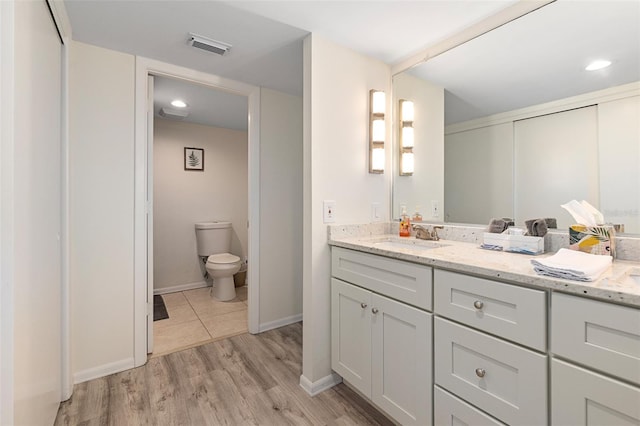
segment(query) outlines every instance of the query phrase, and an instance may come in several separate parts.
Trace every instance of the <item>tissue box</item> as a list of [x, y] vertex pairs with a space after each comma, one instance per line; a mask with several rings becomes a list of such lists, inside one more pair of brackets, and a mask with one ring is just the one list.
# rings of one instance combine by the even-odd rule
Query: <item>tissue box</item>
[[576, 250], [592, 254], [601, 255], [610, 255], [615, 257], [615, 230], [613, 225], [586, 226], [579, 224], [569, 226], [570, 249]]
[[540, 254], [544, 252], [544, 237], [538, 237], [519, 235], [515, 235], [491, 233], [483, 233], [483, 245], [491, 247], [501, 247], [503, 251], [527, 254]]

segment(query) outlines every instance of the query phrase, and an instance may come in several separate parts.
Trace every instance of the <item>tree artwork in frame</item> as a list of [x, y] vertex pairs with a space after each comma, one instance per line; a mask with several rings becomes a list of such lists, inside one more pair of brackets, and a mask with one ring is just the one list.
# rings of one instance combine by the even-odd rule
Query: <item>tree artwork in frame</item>
[[204, 149], [196, 148], [184, 147], [184, 170], [199, 171], [204, 171]]

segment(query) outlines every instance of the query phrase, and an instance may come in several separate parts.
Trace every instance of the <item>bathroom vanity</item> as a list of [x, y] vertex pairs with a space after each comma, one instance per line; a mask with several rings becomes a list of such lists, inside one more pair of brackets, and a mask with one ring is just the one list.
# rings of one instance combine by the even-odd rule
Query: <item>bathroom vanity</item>
[[531, 256], [482, 250], [474, 243], [445, 240], [431, 242], [386, 235], [371, 235], [364, 237], [330, 237], [332, 256], [331, 300], [332, 368], [349, 384], [368, 398], [394, 420], [402, 424], [545, 425], [640, 424], [640, 264], [619, 259], [597, 282], [583, 283], [535, 275], [530, 262]]

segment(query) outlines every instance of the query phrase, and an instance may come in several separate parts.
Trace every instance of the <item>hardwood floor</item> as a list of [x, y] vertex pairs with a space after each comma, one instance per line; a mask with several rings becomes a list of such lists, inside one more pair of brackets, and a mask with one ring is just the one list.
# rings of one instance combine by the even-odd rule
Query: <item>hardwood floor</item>
[[341, 384], [312, 398], [299, 386], [302, 358], [302, 323], [298, 323], [256, 335], [244, 334], [149, 360], [145, 366], [76, 385], [71, 399], [61, 404], [55, 425], [298, 425], [392, 425], [393, 423], [349, 388]]

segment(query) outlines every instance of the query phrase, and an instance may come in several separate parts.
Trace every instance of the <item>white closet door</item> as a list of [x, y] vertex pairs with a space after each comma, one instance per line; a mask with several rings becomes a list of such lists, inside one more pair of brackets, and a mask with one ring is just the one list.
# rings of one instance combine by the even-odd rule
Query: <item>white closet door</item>
[[598, 142], [597, 106], [581, 108], [514, 122], [515, 145], [514, 150], [514, 194], [515, 206], [514, 210], [516, 222], [521, 223], [528, 219], [546, 217], [556, 217], [558, 221], [558, 228], [566, 228], [574, 222], [570, 215], [559, 206], [573, 199], [586, 200], [597, 207], [599, 203]]
[[45, 1], [15, 1], [15, 113], [13, 241], [14, 255], [14, 424], [35, 425], [53, 424], [61, 396], [61, 146], [62, 44]]

